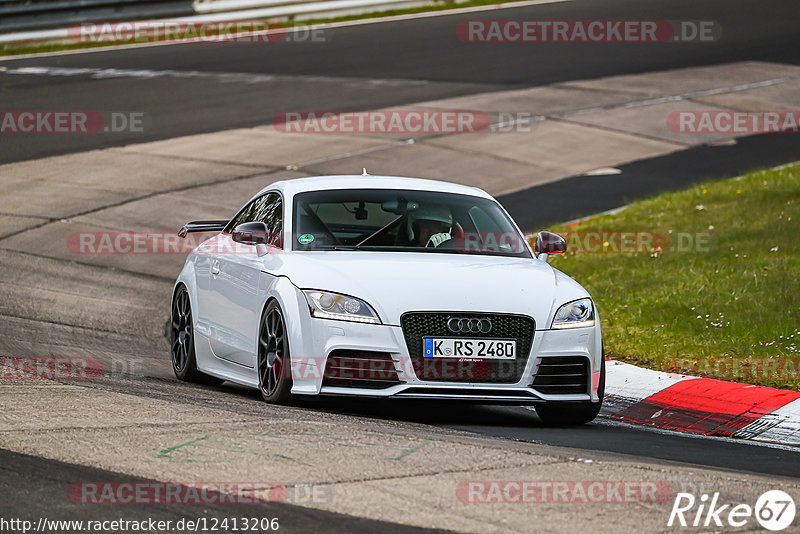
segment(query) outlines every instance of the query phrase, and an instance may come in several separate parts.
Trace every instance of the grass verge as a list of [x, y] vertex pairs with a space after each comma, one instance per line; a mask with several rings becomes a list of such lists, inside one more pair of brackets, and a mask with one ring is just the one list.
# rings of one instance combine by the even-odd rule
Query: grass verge
[[800, 163], [780, 169], [755, 172], [740, 178], [703, 183], [684, 191], [669, 193], [635, 202], [619, 213], [595, 217], [578, 223], [550, 228], [568, 238], [567, 254], [550, 259], [552, 265], [577, 279], [595, 297], [603, 327], [606, 356], [660, 370], [800, 390], [800, 183]]

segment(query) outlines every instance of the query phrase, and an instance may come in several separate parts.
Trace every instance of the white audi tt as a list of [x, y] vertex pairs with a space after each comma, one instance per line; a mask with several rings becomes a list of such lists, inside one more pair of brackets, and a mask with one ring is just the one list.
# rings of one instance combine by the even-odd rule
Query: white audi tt
[[228, 381], [259, 389], [267, 402], [286, 403], [295, 395], [322, 395], [461, 400], [480, 403], [532, 404], [545, 424], [581, 424], [596, 418], [602, 401], [605, 371], [600, 325], [593, 300], [579, 284], [547, 263], [547, 255], [565, 251], [565, 241], [554, 233], [540, 232], [533, 250], [501, 205], [481, 189], [445, 182], [403, 177], [365, 176], [323, 176], [275, 182], [255, 195], [230, 221], [189, 222], [179, 233], [204, 232], [211, 234], [190, 253], [174, 287], [169, 328], [173, 369], [178, 379], [212, 384]]

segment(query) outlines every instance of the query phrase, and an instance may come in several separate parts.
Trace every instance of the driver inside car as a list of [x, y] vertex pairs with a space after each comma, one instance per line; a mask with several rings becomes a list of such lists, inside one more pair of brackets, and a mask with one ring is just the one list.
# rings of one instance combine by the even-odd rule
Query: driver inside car
[[453, 217], [449, 208], [441, 204], [426, 204], [408, 214], [407, 229], [409, 239], [412, 246], [427, 247], [436, 247], [452, 238]]

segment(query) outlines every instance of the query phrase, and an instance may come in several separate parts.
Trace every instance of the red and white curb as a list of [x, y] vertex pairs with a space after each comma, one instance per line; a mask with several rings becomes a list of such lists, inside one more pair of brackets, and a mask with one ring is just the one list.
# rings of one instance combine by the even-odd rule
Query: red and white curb
[[800, 392], [649, 370], [609, 359], [606, 363], [607, 373], [603, 415], [620, 420], [663, 428], [712, 436], [722, 436], [800, 446]]

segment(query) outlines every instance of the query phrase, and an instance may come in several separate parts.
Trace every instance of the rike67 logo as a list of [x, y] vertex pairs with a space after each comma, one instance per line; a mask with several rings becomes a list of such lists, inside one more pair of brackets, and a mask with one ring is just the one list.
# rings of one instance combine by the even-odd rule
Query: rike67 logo
[[752, 523], [753, 517], [762, 528], [772, 531], [782, 531], [793, 523], [796, 512], [795, 503], [791, 496], [780, 490], [771, 490], [762, 494], [757, 500], [754, 507], [747, 504], [732, 504], [720, 502], [720, 495], [717, 491], [712, 495], [702, 494], [698, 500], [692, 493], [677, 493], [668, 522], [668, 526], [695, 527], [731, 527], [738, 528], [747, 526], [751, 529], [755, 527]]

